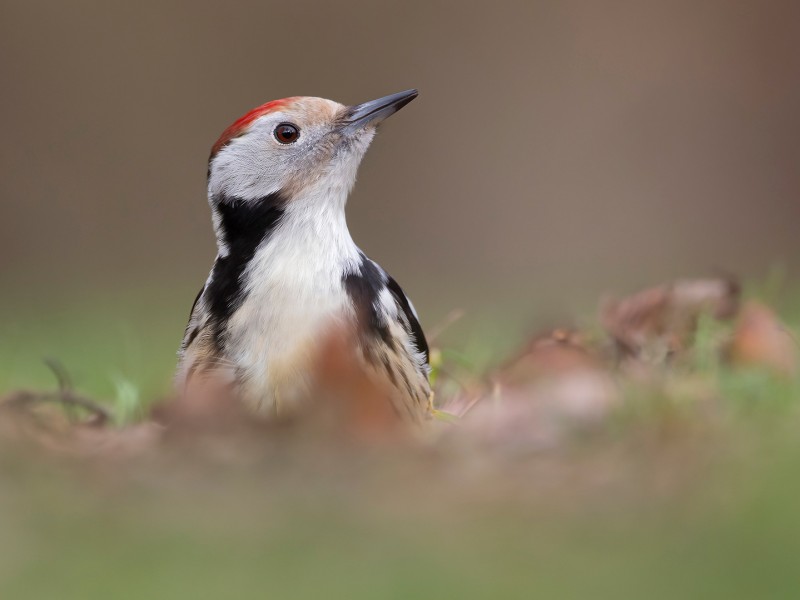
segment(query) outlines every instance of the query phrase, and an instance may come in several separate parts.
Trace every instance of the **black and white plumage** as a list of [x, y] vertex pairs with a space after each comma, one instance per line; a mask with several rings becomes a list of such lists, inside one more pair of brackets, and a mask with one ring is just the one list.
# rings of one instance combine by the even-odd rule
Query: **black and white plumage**
[[193, 307], [181, 349], [177, 380], [181, 393], [208, 375], [227, 381], [247, 404], [266, 414], [285, 409], [302, 400], [312, 384], [314, 362], [325, 334], [346, 329], [358, 347], [353, 349], [367, 369], [388, 381], [393, 391], [391, 401], [400, 416], [419, 422], [429, 414], [428, 347], [414, 308], [397, 283], [354, 244], [346, 224], [344, 207], [358, 168], [380, 122], [416, 97], [415, 89], [353, 107], [318, 98], [297, 97], [268, 103], [245, 115], [226, 130], [214, 146], [209, 163], [208, 194], [219, 252], [210, 274]]

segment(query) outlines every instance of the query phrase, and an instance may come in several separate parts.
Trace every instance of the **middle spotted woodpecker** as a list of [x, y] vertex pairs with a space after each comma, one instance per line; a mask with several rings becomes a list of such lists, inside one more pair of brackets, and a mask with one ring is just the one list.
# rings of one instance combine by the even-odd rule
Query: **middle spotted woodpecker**
[[412, 89], [352, 107], [321, 98], [295, 97], [269, 102], [244, 115], [227, 128], [213, 146], [208, 168], [208, 197], [219, 250], [213, 268], [192, 309], [181, 348], [177, 380], [181, 393], [210, 375], [228, 382], [246, 404], [267, 415], [302, 400], [313, 380], [315, 359], [326, 332], [344, 328], [354, 341], [354, 353], [367, 369], [383, 377], [392, 391], [390, 401], [397, 414], [415, 423], [424, 420], [430, 412], [428, 347], [413, 306], [395, 280], [354, 244], [345, 220], [345, 206], [360, 163], [375, 134], [378, 124], [414, 99], [418, 91]]

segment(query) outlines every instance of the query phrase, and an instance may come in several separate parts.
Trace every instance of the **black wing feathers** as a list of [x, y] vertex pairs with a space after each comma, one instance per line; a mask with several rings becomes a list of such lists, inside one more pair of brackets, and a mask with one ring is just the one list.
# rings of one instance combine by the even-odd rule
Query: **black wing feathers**
[[418, 352], [424, 354], [426, 363], [429, 363], [429, 348], [421, 326], [405, 294], [398, 284], [392, 277], [387, 274], [387, 286], [398, 305], [404, 313], [410, 328], [409, 334], [416, 347]]
[[366, 317], [370, 327], [389, 345], [393, 344], [387, 327], [382, 324], [377, 312], [376, 303], [379, 297], [380, 292], [385, 288], [389, 290], [395, 302], [405, 319], [401, 321], [417, 351], [425, 356], [425, 361], [429, 362], [429, 348], [420, 324], [406, 296], [396, 281], [374, 262], [362, 254], [359, 272], [348, 274], [344, 279], [345, 287], [357, 308]]

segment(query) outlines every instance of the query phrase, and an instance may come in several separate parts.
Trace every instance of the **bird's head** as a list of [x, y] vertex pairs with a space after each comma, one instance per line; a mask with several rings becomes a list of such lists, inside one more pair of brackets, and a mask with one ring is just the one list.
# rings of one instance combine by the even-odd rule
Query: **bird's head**
[[343, 204], [355, 180], [357, 169], [375, 133], [376, 125], [417, 97], [417, 90], [409, 90], [354, 106], [346, 106], [330, 100], [312, 97], [293, 97], [269, 102], [247, 113], [227, 128], [213, 146], [209, 162], [208, 198], [212, 204], [232, 199], [245, 203], [279, 195], [285, 202], [300, 197], [337, 200]]

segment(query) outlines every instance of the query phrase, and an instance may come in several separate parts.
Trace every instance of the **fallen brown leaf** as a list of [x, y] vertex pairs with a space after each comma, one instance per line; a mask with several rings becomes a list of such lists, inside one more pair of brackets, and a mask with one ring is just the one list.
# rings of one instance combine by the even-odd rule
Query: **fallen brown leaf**
[[641, 359], [650, 362], [661, 362], [686, 349], [694, 335], [700, 315], [706, 313], [718, 319], [727, 319], [735, 316], [738, 311], [740, 288], [736, 281], [725, 279], [698, 279], [694, 280], [682, 280], [644, 290], [621, 300], [606, 301], [601, 308], [601, 323], [614, 342], [621, 357]]
[[727, 355], [733, 364], [741, 366], [757, 366], [764, 367], [776, 373], [789, 376], [798, 372], [798, 346], [787, 327], [782, 323], [771, 309], [764, 305], [756, 302], [748, 302], [743, 308], [737, 323], [732, 340], [728, 348]]

